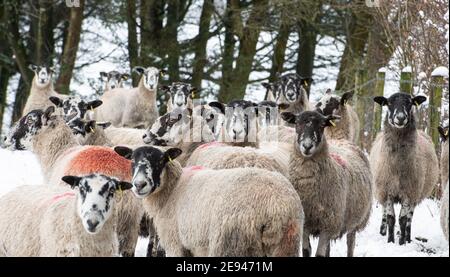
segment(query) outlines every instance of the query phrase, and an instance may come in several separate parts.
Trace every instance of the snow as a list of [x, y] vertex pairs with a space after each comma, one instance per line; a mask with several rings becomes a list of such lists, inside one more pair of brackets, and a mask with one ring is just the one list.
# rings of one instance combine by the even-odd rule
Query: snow
[[383, 73], [384, 73], [388, 70], [387, 69], [386, 67], [381, 67], [378, 71], [378, 72]]
[[412, 70], [411, 66], [407, 66], [403, 68], [402, 71], [403, 72], [407, 73], [411, 73], [412, 71]]
[[[372, 256], [397, 257], [426, 257], [449, 256], [449, 244], [445, 239], [440, 226], [440, 202], [435, 200], [427, 199], [420, 204], [415, 210], [412, 227], [412, 234], [413, 242], [405, 246], [401, 246], [397, 244], [387, 244], [387, 237], [383, 237], [378, 233], [381, 220], [381, 206], [374, 202], [372, 214], [366, 229], [357, 235], [355, 252], [355, 256], [366, 257]], [[4, 149], [0, 149], [0, 168], [2, 168], [0, 176], [0, 197], [6, 193], [21, 185], [43, 185], [43, 179], [39, 164], [35, 156], [29, 152], [12, 152]], [[344, 238], [332, 243], [331, 256], [346, 256], [346, 242]], [[148, 238], [140, 238], [136, 248], [136, 256], [145, 256], [148, 242]], [[314, 238], [312, 241], [313, 252], [315, 251], [318, 241]], [[396, 213], [398, 216], [400, 207], [396, 205]], [[427, 242], [418, 241], [422, 238], [426, 239]], [[398, 224], [395, 230], [399, 230]]]
[[448, 68], [444, 66], [440, 66], [440, 67], [435, 68], [432, 73], [431, 76], [441, 76], [447, 78], [449, 77], [449, 72]]

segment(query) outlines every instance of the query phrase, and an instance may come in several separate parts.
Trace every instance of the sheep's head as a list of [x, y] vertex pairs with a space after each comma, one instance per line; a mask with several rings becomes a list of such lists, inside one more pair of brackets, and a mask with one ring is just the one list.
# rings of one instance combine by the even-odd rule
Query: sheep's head
[[146, 68], [142, 67], [135, 67], [132, 72], [135, 72], [141, 75], [142, 75], [144, 87], [149, 90], [151, 91], [155, 91], [157, 89], [159, 81], [160, 76], [164, 76], [167, 72], [164, 70], [160, 70], [154, 67], [150, 67]]
[[68, 123], [66, 123], [70, 128], [75, 136], [75, 137], [77, 141], [80, 145], [89, 145], [89, 140], [92, 136], [94, 134], [99, 131], [106, 129], [111, 126], [111, 122], [101, 122], [97, 123], [97, 122], [92, 120], [88, 121], [80, 119], [76, 119]]
[[205, 123], [214, 137], [214, 140], [218, 140], [220, 137], [225, 120], [225, 105], [219, 102], [211, 102], [205, 105], [201, 105], [201, 115]]
[[113, 178], [97, 174], [93, 175], [80, 177], [74, 176], [65, 176], [61, 179], [66, 183], [70, 185], [72, 189], [76, 189], [78, 193], [77, 202], [77, 213], [81, 220], [84, 228], [89, 234], [97, 234], [111, 215], [114, 205], [114, 197], [117, 192], [131, 189], [132, 187], [131, 183], [119, 181]]
[[39, 88], [44, 88], [50, 85], [52, 81], [52, 77], [55, 72], [54, 68], [46, 66], [39, 66], [31, 64], [30, 66], [29, 64], [29, 69], [33, 71], [35, 74], [35, 79], [34, 77], [35, 85]]
[[74, 120], [79, 119], [83, 119], [88, 111], [93, 110], [104, 103], [100, 100], [96, 100], [87, 102], [83, 100], [79, 97], [68, 97], [64, 99], [57, 97], [50, 97], [49, 100], [58, 108], [62, 109], [63, 113], [64, 119], [67, 123], [69, 123]]
[[102, 80], [106, 80], [105, 91], [112, 90], [114, 89], [123, 87], [123, 81], [127, 81], [131, 76], [130, 75], [125, 73], [123, 74], [117, 71], [112, 71], [108, 72], [100, 72], [100, 76]]
[[187, 83], [177, 82], [169, 86], [162, 86], [161, 88], [163, 92], [169, 94], [171, 103], [170, 103], [174, 109], [179, 108], [183, 108], [181, 109], [187, 108], [188, 104], [188, 101], [193, 99], [197, 90], [197, 89], [190, 84]]
[[255, 136], [251, 137], [253, 131], [256, 136], [256, 108], [257, 105], [250, 101], [242, 100], [235, 100], [230, 102], [227, 106], [225, 116], [225, 132], [227, 133], [227, 137], [233, 141], [230, 142], [246, 142], [250, 141], [255, 142], [257, 137]]
[[34, 110], [30, 112], [19, 120], [12, 128], [9, 133], [4, 139], [4, 144], [7, 149], [14, 150], [32, 150], [33, 146], [33, 138], [41, 132], [45, 127], [50, 125], [52, 121], [56, 118], [53, 114], [56, 108], [52, 106], [43, 111], [44, 110]]
[[306, 111], [298, 115], [288, 112], [282, 113], [281, 115], [284, 120], [290, 124], [295, 124], [296, 128], [297, 137], [296, 142], [296, 148], [303, 156], [307, 158], [311, 157], [321, 149], [324, 144], [324, 132], [325, 128], [330, 126], [334, 126], [336, 121], [340, 119], [340, 117], [333, 115], [325, 116], [315, 111]]
[[395, 128], [400, 129], [404, 128], [410, 124], [414, 124], [414, 116], [412, 112], [412, 107], [420, 105], [428, 99], [424, 96], [419, 96], [413, 97], [409, 94], [403, 93], [397, 93], [387, 98], [380, 96], [374, 97], [374, 101], [382, 106], [387, 106], [388, 109], [387, 120], [390, 125]]
[[310, 86], [312, 82], [312, 78], [303, 78], [296, 74], [287, 74], [279, 77], [277, 88], [278, 92], [276, 93], [277, 97], [277, 103], [281, 104], [282, 103], [287, 102], [287, 104], [291, 104], [296, 103], [300, 101], [305, 101], [304, 97], [308, 97], [304, 87]]
[[340, 115], [341, 112], [343, 107], [351, 100], [354, 94], [353, 92], [347, 92], [342, 95], [342, 97], [332, 93], [331, 89], [327, 90], [324, 96], [317, 102], [316, 107], [317, 111], [325, 115]]
[[147, 130], [143, 137], [144, 143], [153, 145], [162, 146], [173, 145], [179, 142], [182, 136], [183, 127], [190, 126], [189, 122], [190, 118], [188, 114], [190, 110], [175, 109], [171, 112], [164, 115], [158, 118], [152, 126]]
[[181, 155], [182, 151], [177, 148], [171, 148], [164, 152], [158, 148], [150, 147], [141, 147], [133, 151], [132, 149], [125, 147], [117, 146], [114, 150], [123, 157], [132, 161], [132, 166], [133, 178], [132, 183], [133, 187], [132, 190], [135, 195], [140, 198], [143, 198], [158, 190], [161, 185], [161, 176], [167, 164]]

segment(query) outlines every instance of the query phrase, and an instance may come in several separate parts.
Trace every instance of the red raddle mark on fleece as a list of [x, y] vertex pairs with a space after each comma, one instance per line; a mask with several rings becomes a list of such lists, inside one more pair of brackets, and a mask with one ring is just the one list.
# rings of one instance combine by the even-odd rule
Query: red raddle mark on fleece
[[329, 155], [339, 164], [339, 165], [343, 167], [347, 167], [347, 165], [346, 161], [342, 159], [342, 157], [336, 154], [333, 153]]
[[197, 172], [207, 169], [205, 167], [201, 166], [193, 166], [189, 167], [183, 168], [183, 172], [182, 177], [190, 178], [191, 177]]
[[69, 192], [65, 193], [62, 194], [58, 195], [57, 195], [52, 198], [52, 203], [53, 203], [66, 198], [73, 197], [75, 196], [75, 193], [73, 192]]
[[122, 181], [126, 181], [131, 182], [132, 176], [131, 161], [124, 158], [119, 155], [113, 150], [107, 147], [93, 146], [79, 152], [69, 163], [64, 174], [65, 175], [83, 176], [93, 174], [101, 174], [107, 176], [114, 177]]
[[220, 147], [225, 146], [225, 144], [218, 142], [209, 142], [211, 143], [207, 143], [202, 145], [197, 148], [201, 149], [205, 149], [213, 147]]

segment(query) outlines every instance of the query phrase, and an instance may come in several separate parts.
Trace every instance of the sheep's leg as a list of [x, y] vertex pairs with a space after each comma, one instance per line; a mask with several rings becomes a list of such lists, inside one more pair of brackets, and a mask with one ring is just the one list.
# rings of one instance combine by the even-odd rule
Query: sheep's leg
[[309, 232], [308, 232], [305, 230], [304, 229], [303, 238], [302, 247], [303, 257], [310, 257], [311, 255], [311, 246], [309, 236]]
[[353, 257], [354, 253], [355, 243], [356, 232], [354, 231], [353, 231], [347, 234], [347, 257]]
[[156, 257], [165, 257], [166, 255], [165, 250], [164, 250], [159, 242], [159, 237], [156, 233], [155, 239], [156, 253]]
[[406, 242], [411, 243], [411, 228], [412, 220], [414, 212], [415, 207], [411, 205], [407, 216], [406, 231]]
[[329, 241], [326, 249], [326, 257], [330, 257], [331, 248], [331, 244]]
[[148, 218], [148, 223], [147, 221], [148, 226], [149, 238], [149, 242], [147, 250], [147, 257], [152, 257], [156, 256], [154, 254], [155, 247], [158, 246], [155, 244], [156, 238], [156, 230], [154, 226], [153, 220], [152, 218]]
[[404, 245], [407, 239], [407, 226], [409, 219], [408, 219], [411, 209], [411, 208], [410, 204], [408, 200], [404, 200], [403, 202], [402, 200], [402, 206], [399, 217], [400, 233], [399, 245]]
[[394, 204], [391, 198], [386, 201], [386, 211], [387, 217], [386, 215], [387, 220], [388, 230], [388, 243], [393, 242], [391, 243], [395, 243], [395, 237], [394, 239], [395, 233], [394, 235], [395, 227], [395, 215]]
[[380, 234], [383, 236], [385, 236], [387, 232], [387, 208], [386, 203], [384, 206], [383, 204], [383, 209], [382, 220], [380, 230]]
[[319, 237], [319, 241], [316, 253], [316, 257], [326, 257], [327, 255], [327, 250], [329, 249], [330, 245], [330, 241], [328, 235], [324, 234], [321, 234]]

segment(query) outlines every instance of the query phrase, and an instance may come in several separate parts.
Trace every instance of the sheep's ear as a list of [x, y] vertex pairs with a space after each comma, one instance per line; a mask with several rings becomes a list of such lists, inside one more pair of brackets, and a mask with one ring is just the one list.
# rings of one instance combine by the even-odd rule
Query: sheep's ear
[[130, 74], [124, 73], [126, 74], [122, 74], [121, 77], [122, 80], [126, 81], [131, 77]]
[[340, 120], [341, 118], [340, 116], [332, 115], [328, 115], [330, 116], [325, 116], [325, 124], [323, 124], [327, 127], [334, 126], [332, 127], [336, 126], [336, 122], [337, 124]]
[[108, 73], [104, 72], [100, 72], [100, 77], [103, 78], [107, 78], [108, 77]]
[[290, 112], [284, 112], [280, 114], [282, 115], [281, 116], [283, 120], [290, 124], [295, 124], [296, 122], [296, 118], [298, 117], [294, 114]]
[[122, 181], [117, 183], [116, 188], [118, 190], [125, 191], [131, 189], [133, 187], [131, 183]]
[[441, 126], [439, 126], [438, 129], [439, 132], [442, 140], [445, 141], [447, 141], [448, 137], [449, 127], [445, 128]]
[[326, 90], [325, 94], [328, 95], [332, 94], [332, 90], [330, 88]]
[[95, 133], [96, 125], [97, 127], [96, 121], [93, 120], [91, 121], [86, 122], [84, 128], [86, 133]]
[[146, 70], [145, 68], [140, 66], [137, 66], [133, 68], [133, 72], [137, 73], [141, 75], [142, 75], [144, 74]]
[[220, 113], [225, 114], [225, 105], [222, 103], [215, 101], [213, 102], [211, 102], [208, 104], [210, 107], [218, 109], [219, 112], [220, 110]]
[[166, 162], [166, 163], [175, 159], [181, 155], [182, 154], [182, 150], [178, 148], [169, 148], [164, 154], [164, 162]]
[[165, 76], [168, 74], [167, 70], [161, 69], [160, 72], [160, 76], [164, 77]]
[[419, 106], [428, 99], [426, 98], [428, 97], [422, 96], [417, 96], [412, 99], [412, 100], [414, 104], [414, 105]]
[[348, 92], [344, 93], [342, 97], [341, 98], [340, 104], [342, 105], [346, 105], [349, 101], [350, 100], [353, 98], [354, 94], [354, 92], [352, 91], [350, 92]]
[[196, 87], [192, 87], [189, 92], [190, 92], [189, 96], [192, 100], [193, 99], [196, 97], [197, 91], [198, 91]]
[[29, 69], [35, 72], [37, 71], [38, 68], [39, 67], [33, 64], [30, 64], [29, 67]]
[[99, 123], [95, 124], [103, 129], [106, 129], [110, 127], [112, 124], [111, 122], [99, 122], [101, 123]]
[[55, 107], [53, 106], [49, 106], [51, 107], [48, 107], [45, 111], [42, 116], [42, 121], [43, 125], [47, 125], [50, 120], [53, 119], [52, 116], [52, 115], [55, 111]]
[[56, 72], [55, 67], [49, 67], [50, 72], [53, 74]]
[[88, 102], [86, 105], [86, 109], [91, 110], [92, 110], [102, 105], [104, 103], [100, 100], [93, 100], [95, 101]]
[[133, 151], [133, 150], [127, 147], [122, 146], [118, 146], [114, 148], [114, 151], [119, 155], [129, 160], [131, 160], [132, 155]]
[[374, 102], [378, 103], [379, 105], [384, 106], [388, 104], [388, 99], [382, 96], [377, 96], [373, 98]]
[[313, 80], [313, 79], [309, 77], [307, 78], [301, 78], [301, 85], [307, 88], [308, 87], [312, 84]]
[[52, 96], [48, 98], [50, 99], [49, 100], [57, 107], [61, 108], [63, 107], [63, 103], [62, 99], [61, 99], [57, 97]]
[[63, 178], [62, 176], [62, 181], [63, 181], [71, 186], [72, 190], [73, 189], [78, 186], [80, 182], [82, 179], [81, 177], [71, 176], [64, 176]]

